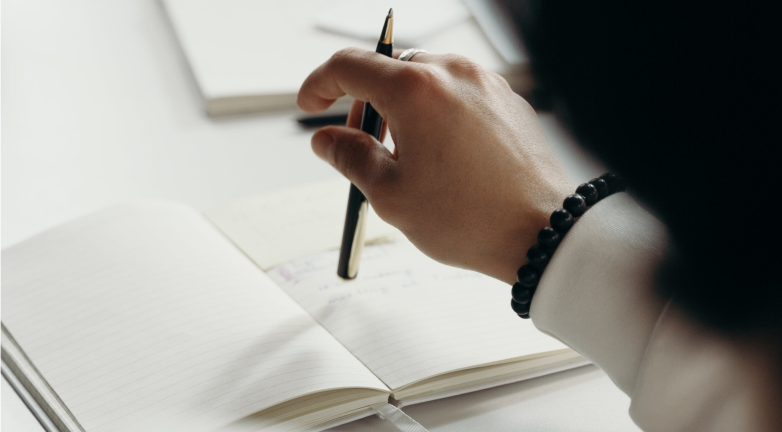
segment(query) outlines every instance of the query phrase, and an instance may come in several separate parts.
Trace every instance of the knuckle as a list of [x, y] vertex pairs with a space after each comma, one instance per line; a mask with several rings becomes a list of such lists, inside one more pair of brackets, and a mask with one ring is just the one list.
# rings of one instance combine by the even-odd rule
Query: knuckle
[[452, 54], [447, 54], [444, 59], [449, 70], [457, 75], [473, 78], [483, 78], [487, 73], [479, 64], [468, 58], [460, 55]]
[[421, 90], [431, 89], [437, 86], [440, 80], [437, 72], [434, 68], [427, 64], [410, 64], [411, 67], [400, 68], [398, 79], [403, 86], [410, 89]]
[[362, 50], [354, 47], [350, 47], [341, 49], [333, 54], [332, 55], [327, 62], [327, 65], [331, 67], [337, 67], [344, 64], [353, 62], [363, 54]]
[[353, 57], [357, 53], [358, 49], [353, 47], [347, 47], [349, 48], [344, 48], [337, 51], [332, 55], [331, 60], [338, 61]]
[[433, 101], [442, 99], [444, 95], [447, 95], [446, 81], [441, 72], [437, 68], [427, 64], [411, 64], [410, 67], [403, 68], [399, 73], [398, 81], [401, 87], [405, 89], [407, 97], [403, 98], [406, 109], [415, 110], [429, 104]]
[[456, 66], [466, 62], [468, 62], [471, 60], [469, 58], [462, 55], [451, 53], [447, 53], [442, 55], [442, 59], [446, 64]]
[[492, 81], [492, 82], [501, 87], [510, 89], [510, 85], [506, 79], [500, 75], [494, 72], [487, 72], [488, 75]]
[[518, 95], [517, 94], [517, 99], [519, 102], [521, 110], [527, 115], [537, 116], [535, 109], [532, 106], [526, 99]]

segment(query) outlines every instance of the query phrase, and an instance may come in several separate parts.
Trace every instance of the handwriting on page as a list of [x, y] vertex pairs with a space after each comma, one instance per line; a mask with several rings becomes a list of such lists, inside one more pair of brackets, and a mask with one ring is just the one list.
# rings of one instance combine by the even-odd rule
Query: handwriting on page
[[[486, 280], [483, 276], [476, 273], [443, 266], [439, 268], [421, 264], [426, 260], [411, 260], [405, 265], [398, 261], [395, 263], [397, 268], [391, 268], [374, 272], [362, 271], [362, 277], [357, 281], [349, 281], [339, 278], [330, 277], [321, 280], [324, 272], [333, 272], [338, 260], [338, 254], [334, 252], [304, 258], [279, 267], [272, 272], [284, 278], [286, 285], [304, 283], [313, 278], [319, 281], [315, 288], [319, 293], [337, 293], [327, 298], [327, 305], [343, 303], [353, 298], [371, 295], [388, 295], [395, 289], [404, 289], [420, 286], [429, 286], [441, 282], [453, 282], [470, 280], [477, 281]], [[393, 248], [368, 247], [362, 258], [365, 263], [372, 262], [389, 262], [395, 259], [392, 255]]]
[[407, 242], [366, 247], [358, 277], [354, 280], [346, 281], [336, 277], [337, 251], [325, 252], [289, 262], [270, 271], [269, 275], [330, 332], [392, 389], [440, 374], [490, 363], [507, 361], [528, 355], [565, 348], [560, 343], [537, 331], [529, 322], [518, 319], [509, 307], [509, 286], [481, 274], [439, 264], [423, 255]]

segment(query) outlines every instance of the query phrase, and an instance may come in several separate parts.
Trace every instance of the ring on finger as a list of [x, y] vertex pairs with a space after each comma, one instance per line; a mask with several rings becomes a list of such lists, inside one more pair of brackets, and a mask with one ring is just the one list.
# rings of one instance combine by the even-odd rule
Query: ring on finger
[[413, 58], [412, 57], [419, 53], [429, 53], [426, 50], [417, 48], [411, 48], [406, 50], [400, 55], [399, 60], [404, 61], [409, 61]]

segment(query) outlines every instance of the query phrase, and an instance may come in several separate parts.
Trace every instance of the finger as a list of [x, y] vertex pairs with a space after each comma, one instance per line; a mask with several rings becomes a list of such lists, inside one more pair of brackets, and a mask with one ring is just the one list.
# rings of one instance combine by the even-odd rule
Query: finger
[[364, 102], [359, 101], [355, 100], [352, 104], [349, 112], [347, 121], [346, 126], [352, 128], [356, 129], [360, 129], [363, 113]]
[[382, 114], [386, 101], [393, 97], [395, 85], [394, 77], [407, 65], [381, 54], [356, 48], [348, 48], [338, 52], [309, 75], [303, 84], [297, 96], [297, 106], [307, 112], [318, 112], [327, 108], [338, 98], [347, 94], [358, 100], [368, 101]]
[[388, 179], [395, 165], [395, 161], [391, 154], [383, 145], [368, 134], [356, 129], [345, 127], [329, 126], [323, 128], [316, 132], [312, 139], [312, 148], [317, 155], [333, 166], [369, 197]]

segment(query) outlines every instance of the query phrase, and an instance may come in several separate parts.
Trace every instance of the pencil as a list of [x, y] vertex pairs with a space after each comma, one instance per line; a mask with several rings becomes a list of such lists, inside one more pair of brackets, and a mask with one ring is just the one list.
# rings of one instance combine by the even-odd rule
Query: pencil
[[[337, 272], [338, 276], [347, 279], [352, 279], [356, 277], [361, 253], [363, 249], [368, 203], [366, 197], [355, 185], [351, 184], [341, 246]], [[383, 120], [374, 108], [367, 102], [364, 107], [360, 129], [379, 140]], [[385, 21], [376, 50], [376, 52], [392, 58], [393, 52], [393, 9], [390, 9]]]

